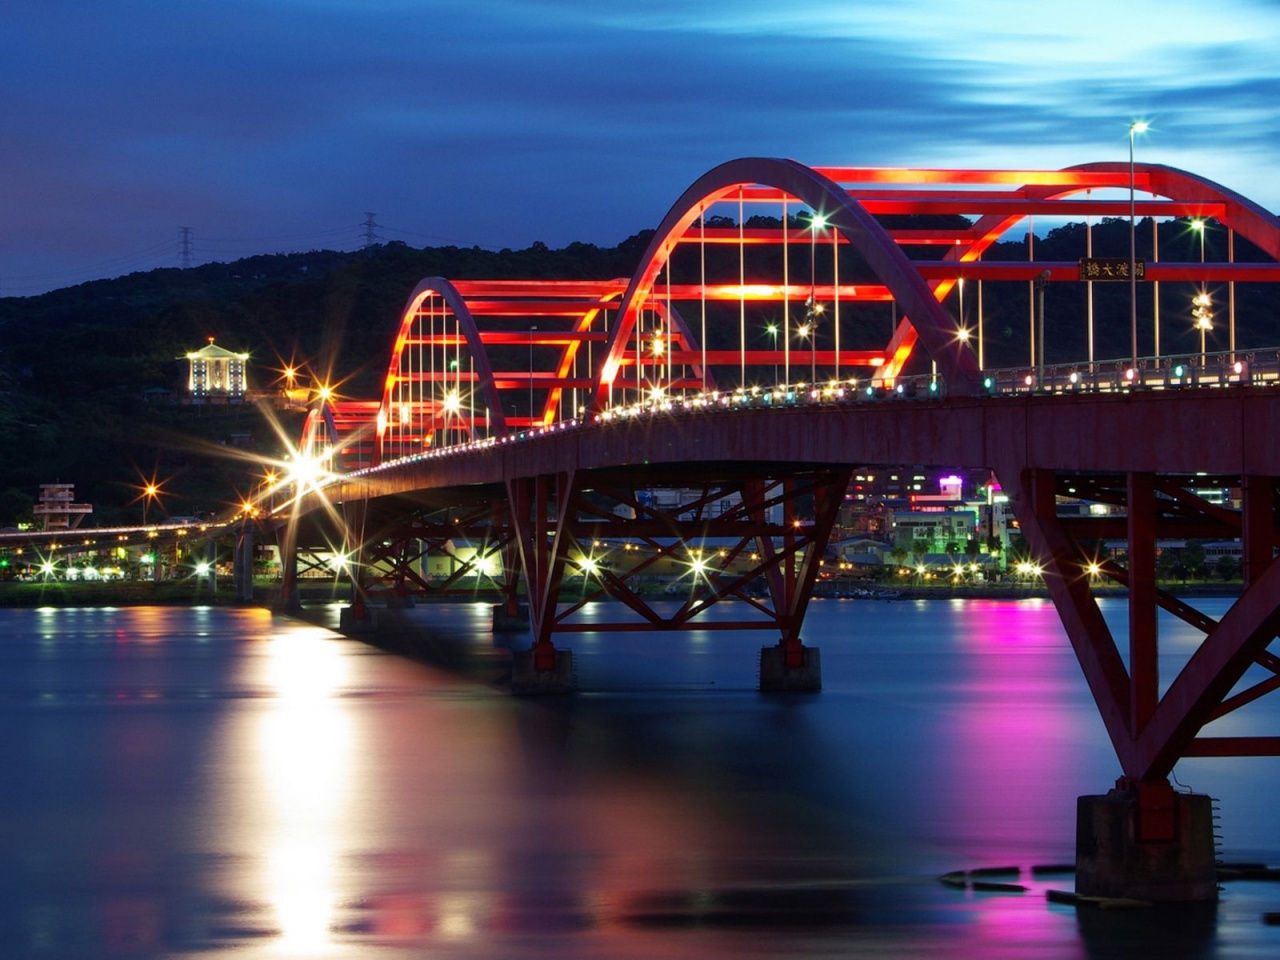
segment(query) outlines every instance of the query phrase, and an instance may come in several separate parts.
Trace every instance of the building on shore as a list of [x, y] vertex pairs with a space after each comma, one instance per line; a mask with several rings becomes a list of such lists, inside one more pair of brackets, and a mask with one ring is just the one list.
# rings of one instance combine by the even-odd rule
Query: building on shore
[[62, 483], [41, 484], [39, 501], [32, 509], [32, 514], [43, 518], [43, 529], [47, 531], [67, 530], [78, 528], [84, 517], [92, 513], [93, 509], [91, 504], [75, 502], [74, 484]]
[[188, 402], [193, 404], [214, 403], [243, 403], [246, 392], [247, 353], [236, 353], [216, 345], [212, 336], [207, 345], [199, 350], [188, 352], [185, 356], [189, 366], [188, 381]]

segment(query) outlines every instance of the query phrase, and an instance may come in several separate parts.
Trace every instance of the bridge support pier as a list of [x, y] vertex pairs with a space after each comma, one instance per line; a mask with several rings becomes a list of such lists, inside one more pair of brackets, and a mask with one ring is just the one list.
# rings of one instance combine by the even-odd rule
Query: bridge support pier
[[502, 603], [494, 606], [492, 610], [492, 628], [495, 633], [516, 633], [525, 632], [530, 629], [530, 619], [529, 608], [527, 604], [517, 604]]
[[[253, 562], [254, 556], [253, 521], [247, 516], [239, 528], [234, 546], [233, 567], [234, 598], [237, 603], [248, 604], [253, 603]], [[211, 563], [213, 581], [216, 585], [216, 567]], [[213, 547], [212, 540], [209, 546]]]
[[781, 641], [775, 646], [761, 648], [760, 657], [759, 688], [761, 692], [817, 692], [821, 690], [820, 650], [815, 647], [807, 647], [797, 641], [790, 644]]
[[1175, 793], [1168, 781], [1144, 781], [1132, 784], [1122, 779], [1107, 795], [1078, 797], [1077, 811], [1076, 891], [1079, 895], [1135, 899], [1157, 902], [1206, 902], [1218, 899], [1211, 799], [1206, 795]]
[[513, 694], [524, 696], [566, 694], [575, 692], [576, 684], [571, 651], [552, 648], [548, 643], [543, 650], [536, 645], [528, 649], [513, 651], [511, 689]]
[[374, 611], [366, 604], [362, 593], [356, 592], [352, 605], [339, 609], [339, 631], [348, 635], [376, 633], [378, 627], [377, 618]]
[[277, 530], [277, 542], [281, 566], [281, 582], [278, 595], [273, 606], [274, 612], [286, 615], [295, 615], [301, 611], [301, 604], [297, 586], [298, 575], [297, 536], [294, 524], [288, 523]]

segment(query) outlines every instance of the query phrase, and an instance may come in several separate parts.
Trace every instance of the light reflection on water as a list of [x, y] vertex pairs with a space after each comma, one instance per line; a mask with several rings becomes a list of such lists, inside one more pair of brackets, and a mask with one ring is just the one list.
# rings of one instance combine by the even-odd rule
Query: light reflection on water
[[347, 803], [351, 774], [352, 730], [347, 708], [339, 696], [350, 677], [349, 660], [315, 629], [275, 637], [269, 645], [264, 679], [273, 693], [268, 710], [259, 717], [258, 765], [262, 796], [248, 806], [263, 821], [267, 895], [274, 908], [281, 952], [316, 957], [329, 945], [338, 896], [334, 875], [339, 852], [333, 841], [343, 833], [343, 824], [353, 813]]
[[[424, 607], [411, 612], [466, 675], [395, 657], [311, 625], [238, 609], [0, 611], [0, 796], [0, 956], [62, 957], [165, 955], [555, 957], [995, 956], [1057, 958], [1270, 956], [1280, 952], [1280, 934], [1258, 921], [1280, 898], [1261, 885], [1233, 885], [1216, 911], [1104, 918], [1045, 903], [1044, 889], [1070, 887], [1070, 876], [1031, 877], [1029, 867], [1072, 859], [1075, 795], [1106, 790], [1116, 775], [1115, 761], [1051, 606], [1041, 601], [915, 602], [819, 601], [810, 613], [805, 636], [823, 649], [823, 694], [765, 698], [754, 691], [760, 634], [581, 635], [572, 641], [582, 693], [566, 700], [514, 701], [501, 690], [501, 658], [485, 632], [487, 607]], [[1280, 838], [1271, 809], [1275, 760], [1187, 762], [1178, 769], [1222, 798], [1231, 859], [1280, 860]], [[946, 889], [935, 878], [950, 869], [1013, 865], [1032, 892], [1019, 896]], [[1185, 657], [1194, 640], [1167, 626], [1170, 657]]]

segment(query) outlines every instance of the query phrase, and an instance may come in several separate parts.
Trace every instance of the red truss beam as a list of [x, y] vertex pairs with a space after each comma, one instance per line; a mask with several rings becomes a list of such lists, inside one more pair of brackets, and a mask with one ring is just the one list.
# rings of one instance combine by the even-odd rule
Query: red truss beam
[[[712, 605], [726, 599], [738, 600], [752, 617], [696, 623], [699, 630], [778, 629], [785, 647], [799, 649], [801, 623], [816, 579], [822, 554], [852, 471], [825, 470], [775, 480], [747, 480], [702, 486], [685, 492], [682, 498], [656, 505], [630, 487], [598, 483], [585, 490], [572, 477], [541, 478], [514, 485], [511, 502], [537, 648], [550, 650], [554, 634], [599, 631], [681, 630]], [[635, 586], [639, 577], [673, 565], [685, 568], [682, 605], [674, 612], [658, 611]], [[606, 622], [581, 622], [575, 617], [587, 603], [608, 596], [620, 602], [633, 618]], [[582, 592], [576, 599], [566, 599], [565, 569], [582, 575]], [[816, 504], [814, 515], [798, 523], [796, 505], [802, 500]], [[609, 567], [597, 543], [612, 544]], [[767, 584], [767, 596], [756, 595], [752, 586], [762, 580]], [[781, 522], [767, 517], [780, 511]]]
[[[1160, 475], [1138, 429], [1103, 440], [1123, 412], [1093, 413], [1086, 402], [1062, 412], [1034, 397], [1026, 417], [998, 433], [975, 425], [962, 408], [982, 378], [945, 299], [959, 279], [1075, 281], [1077, 262], [1007, 263], [981, 259], [996, 241], [1029, 216], [1129, 215], [1129, 179], [1145, 195], [1134, 204], [1140, 216], [1207, 216], [1280, 262], [1280, 220], [1251, 201], [1193, 174], [1151, 164], [1093, 163], [1057, 171], [815, 168], [784, 159], [746, 158], [719, 165], [690, 185], [663, 218], [631, 277], [604, 281], [422, 281], [405, 304], [380, 400], [326, 402], [307, 416], [305, 448], [334, 451], [333, 464], [347, 471], [424, 443], [438, 417], [443, 386], [453, 386], [454, 424], [486, 422], [498, 438], [518, 427], [553, 423], [565, 389], [584, 390], [590, 412], [649, 388], [715, 388], [715, 373], [735, 383], [790, 355], [791, 366], [836, 362], [831, 349], [755, 350], [761, 318], [806, 301], [894, 301], [897, 326], [882, 350], [839, 353], [842, 364], [873, 363], [881, 380], [899, 375], [918, 341], [935, 363], [949, 399], [939, 419], [883, 440], [881, 456], [907, 451], [932, 455], [964, 445], [943, 425], [960, 416], [1010, 493], [1028, 542], [1045, 566], [1047, 584], [1128, 779], [1162, 779], [1181, 755], [1252, 755], [1277, 749], [1280, 739], [1202, 736], [1204, 726], [1280, 688], [1280, 659], [1266, 649], [1280, 626], [1275, 477], [1242, 474], [1242, 510], [1208, 504], [1194, 493], [1195, 479]], [[517, 574], [526, 584], [535, 631], [535, 664], [546, 664], [555, 633], [581, 630], [581, 598], [565, 599], [564, 572], [581, 564], [582, 548], [603, 535], [644, 545], [644, 558], [583, 578], [584, 596], [615, 596], [633, 619], [592, 629], [679, 629], [693, 624], [710, 603], [734, 597], [752, 627], [777, 626], [790, 655], [795, 651], [828, 520], [838, 505], [841, 469], [805, 467], [784, 475], [699, 485], [671, 508], [657, 509], [633, 491], [634, 475], [586, 473], [582, 462], [534, 440], [532, 446], [472, 450], [462, 462], [435, 461], [423, 467], [458, 477], [499, 465], [503, 492], [466, 515], [471, 535], [506, 553], [504, 592], [511, 607]], [[1227, 614], [1217, 620], [1157, 587], [1154, 574], [1159, 536], [1224, 533], [1241, 538], [1246, 590]], [[414, 536], [411, 522], [365, 541], [380, 578], [371, 589], [425, 590], [415, 539], [444, 548], [444, 530], [425, 518]], [[703, 564], [677, 613], [656, 611], [640, 594], [635, 580], [659, 566], [692, 561], [694, 544], [721, 537], [727, 565]], [[1092, 417], [1097, 436], [1076, 454], [1124, 471], [1109, 477], [1070, 476], [1045, 449], [1054, 445], [1028, 428], [1041, 409], [1046, 430], [1075, 438], [1077, 417]], [[1276, 282], [1278, 264], [1151, 262], [1149, 281]], [[742, 221], [753, 202], [820, 211], [828, 225], [821, 230], [705, 227], [708, 216], [735, 207]], [[1164, 609], [1204, 632], [1205, 640], [1169, 683], [1162, 683], [1156, 611]], [[1132, 615], [1118, 639], [1101, 616], [1090, 583], [1098, 573], [1128, 588]], [[954, 212], [976, 218], [957, 230], [888, 230], [877, 217], [912, 212]], [[1069, 482], [1080, 486], [1080, 496], [1124, 507], [1113, 518], [1058, 518], [1057, 500]], [[800, 256], [753, 257], [775, 273], [752, 277], [745, 256], [726, 255], [725, 244], [798, 243]], [[1127, 541], [1126, 566], [1087, 555], [1083, 540], [1101, 535]], [[708, 351], [689, 304], [718, 303], [709, 319], [723, 323]], [[698, 243], [717, 245], [714, 274], [689, 283]], [[857, 253], [859, 284], [841, 270], [836, 244]], [[841, 412], [822, 422], [817, 411], [802, 426], [819, 438]], [[1271, 420], [1259, 414], [1251, 436], [1271, 436]], [[1007, 408], [992, 400], [981, 415], [995, 423]], [[793, 522], [810, 499], [816, 505], [811, 524]], [[922, 262], [908, 255], [926, 245], [942, 256]], [[636, 345], [661, 342], [661, 363]], [[717, 439], [704, 435], [687, 456], [696, 457]], [[739, 501], [716, 517], [711, 507], [733, 497]], [[760, 305], [750, 318], [734, 301]], [[787, 463], [807, 462], [805, 445]], [[1185, 454], [1178, 470], [1196, 469]]]
[[482, 297], [502, 297], [523, 298], [546, 297], [602, 300], [618, 296], [626, 289], [626, 278], [610, 280], [553, 280], [501, 279], [456, 280], [451, 283], [463, 298]]
[[[429, 511], [409, 511], [392, 515], [366, 536], [362, 559], [365, 572], [365, 592], [371, 595], [388, 593], [397, 596], [419, 594], [427, 596], [471, 596], [483, 581], [492, 590], [505, 594], [511, 571], [504, 562], [502, 575], [488, 573], [489, 561], [502, 558], [512, 540], [512, 532], [506, 522], [506, 511], [499, 505], [484, 503], [467, 509], [457, 508]], [[431, 557], [449, 557], [455, 568], [441, 580], [433, 581], [427, 576], [425, 566]], [[472, 549], [471, 557], [459, 553], [459, 545]], [[464, 580], [474, 580], [474, 584], [462, 585]]]
[[[977, 390], [976, 366], [953, 317], [940, 303], [959, 278], [1026, 281], [1048, 271], [1053, 281], [1076, 281], [1079, 264], [982, 262], [982, 252], [1018, 222], [1032, 215], [1127, 215], [1130, 183], [1145, 195], [1135, 203], [1140, 216], [1208, 216], [1280, 259], [1280, 229], [1274, 216], [1236, 193], [1187, 172], [1151, 164], [1093, 163], [1059, 170], [809, 167], [790, 161], [748, 157], [719, 166], [691, 185], [664, 219], [633, 277], [598, 281], [474, 280], [451, 282], [437, 277], [422, 282], [406, 306], [378, 417], [362, 413], [353, 422], [386, 430], [397, 387], [410, 383], [448, 383], [446, 374], [411, 370], [407, 351], [436, 350], [470, 354], [454, 384], [469, 383], [468, 411], [484, 411], [489, 431], [502, 438], [514, 427], [553, 421], [563, 389], [580, 389], [590, 379], [591, 410], [603, 407], [621, 372], [636, 362], [630, 332], [645, 310], [660, 310], [668, 329], [679, 329], [684, 348], [674, 362], [732, 368], [746, 362], [742, 350], [705, 353], [677, 312], [664, 306], [673, 303], [804, 301], [807, 297], [854, 302], [896, 301], [899, 327], [881, 351], [880, 378], [897, 377], [920, 339], [952, 396]], [[745, 244], [781, 242], [811, 246], [852, 245], [875, 277], [868, 283], [811, 284], [712, 283], [664, 285], [659, 276], [676, 248], [696, 243]], [[822, 212], [827, 225], [821, 230], [706, 227], [703, 220], [716, 204], [796, 203]], [[1275, 282], [1280, 269], [1276, 264], [1220, 263], [1151, 263], [1146, 278], [1151, 281]], [[885, 230], [876, 216], [925, 211], [977, 214], [972, 225], [954, 230]], [[525, 346], [538, 356], [538, 368], [494, 376], [488, 350]], [[942, 260], [910, 261], [902, 249], [919, 246], [947, 247]], [[361, 463], [382, 457], [381, 437], [361, 444], [348, 458]], [[441, 311], [440, 330], [427, 339], [413, 333], [413, 322]], [[713, 383], [713, 370], [672, 373], [678, 383]], [[585, 373], [576, 369], [590, 343], [607, 343]], [[505, 399], [522, 394], [535, 408], [522, 415]], [[542, 380], [549, 351], [557, 351], [554, 381]], [[537, 329], [539, 317], [558, 329]], [[752, 354], [760, 362], [773, 362], [767, 354]]]
[[[1003, 184], [1013, 187], [1032, 186], [1069, 186], [1079, 189], [1111, 187], [1128, 188], [1128, 170], [1073, 168], [1061, 170], [1025, 169], [902, 168], [834, 166], [823, 165], [812, 168], [817, 172], [840, 184], [902, 183], [907, 184], [941, 184], [951, 186]], [[1145, 165], [1134, 168], [1136, 182], [1139, 189], [1148, 190], [1148, 175]]]
[[[1251, 492], [1242, 511], [1209, 503], [1190, 490], [1214, 478], [1172, 478], [1138, 473], [1108, 478], [1060, 476], [1048, 471], [1027, 471], [1013, 497], [1024, 536], [1045, 569], [1045, 580], [1080, 662], [1127, 779], [1164, 780], [1180, 757], [1280, 755], [1280, 737], [1200, 737], [1202, 727], [1280, 688], [1280, 659], [1265, 649], [1280, 631], [1280, 610], [1273, 599], [1280, 588], [1280, 562], [1270, 558], [1280, 541], [1275, 515], [1274, 478], [1243, 478], [1242, 485]], [[1242, 596], [1221, 620], [1213, 619], [1188, 602], [1156, 587], [1156, 542], [1189, 519], [1232, 537], [1251, 530], [1246, 539], [1265, 560], [1254, 561], [1256, 573]], [[1057, 496], [1069, 489], [1076, 496], [1124, 505], [1127, 515], [1128, 567], [1089, 554], [1071, 530], [1097, 535], [1097, 527], [1057, 517]], [[1156, 610], [1158, 606], [1205, 633], [1206, 637], [1161, 695]], [[1127, 668], [1092, 594], [1090, 569], [1128, 588], [1130, 617]], [[1235, 691], [1246, 671], [1255, 664], [1267, 673], [1262, 679]]]

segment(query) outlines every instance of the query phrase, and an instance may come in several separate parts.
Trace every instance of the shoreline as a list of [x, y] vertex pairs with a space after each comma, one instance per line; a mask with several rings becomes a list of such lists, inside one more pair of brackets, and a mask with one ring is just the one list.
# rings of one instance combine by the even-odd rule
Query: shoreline
[[[62, 582], [0, 582], [0, 608], [153, 606], [196, 605], [275, 607], [279, 591], [278, 582], [256, 584], [252, 603], [237, 602], [229, 584], [214, 588], [205, 580], [176, 580], [172, 581]], [[842, 599], [877, 601], [975, 599], [1006, 600], [1050, 598], [1044, 585], [996, 584], [968, 585], [883, 585], [867, 588], [870, 594], [853, 597], [835, 597], [819, 585], [812, 602]], [[1229, 582], [1161, 584], [1164, 591], [1179, 597], [1237, 597], [1242, 584]], [[351, 595], [349, 585], [299, 590], [304, 601], [347, 601]], [[496, 603], [502, 599], [497, 593], [476, 593], [466, 597], [414, 598], [420, 604], [481, 602]], [[1095, 587], [1093, 593], [1100, 598], [1124, 598], [1128, 593], [1125, 587], [1109, 585]], [[649, 599], [664, 599], [663, 592]], [[606, 598], [599, 602], [619, 602]]]

